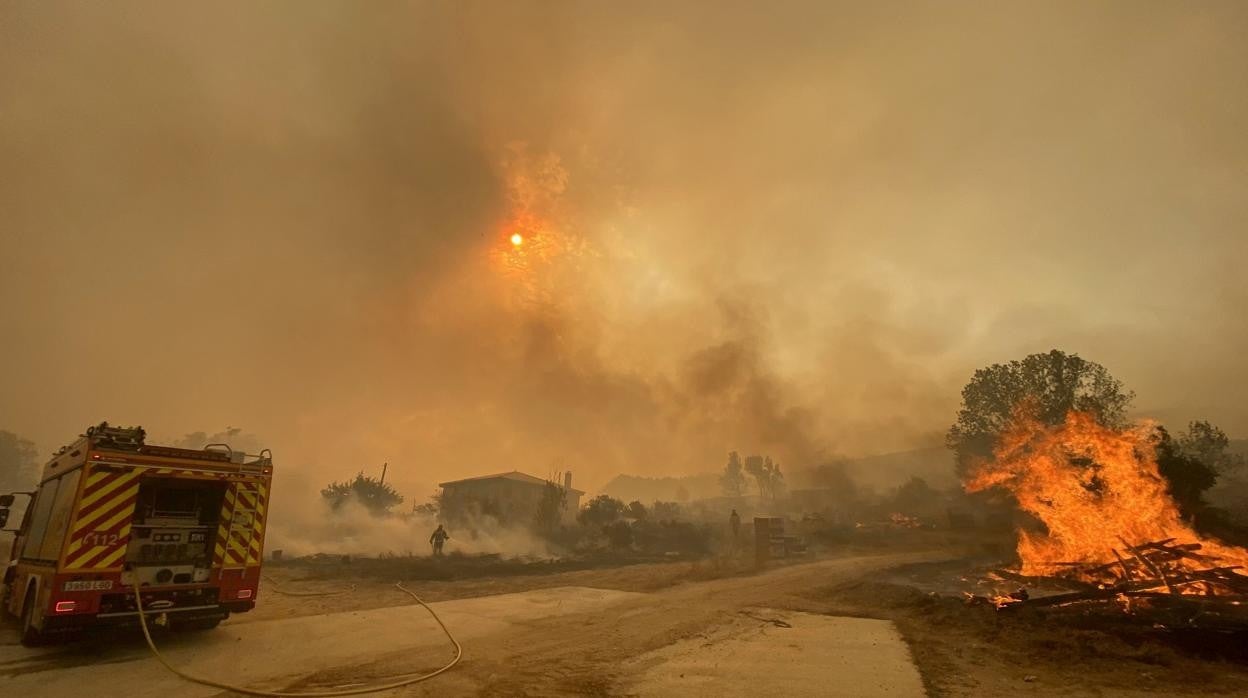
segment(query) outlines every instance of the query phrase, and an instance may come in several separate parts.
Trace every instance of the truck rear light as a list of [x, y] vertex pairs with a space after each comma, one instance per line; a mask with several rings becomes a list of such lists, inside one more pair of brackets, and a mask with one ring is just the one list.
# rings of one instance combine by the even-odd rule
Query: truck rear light
[[253, 590], [249, 589], [240, 589], [237, 593], [237, 598], [242, 599], [247, 599], [252, 598]]
[[65, 613], [74, 611], [76, 608], [76, 601], [56, 601], [54, 608], [55, 613]]

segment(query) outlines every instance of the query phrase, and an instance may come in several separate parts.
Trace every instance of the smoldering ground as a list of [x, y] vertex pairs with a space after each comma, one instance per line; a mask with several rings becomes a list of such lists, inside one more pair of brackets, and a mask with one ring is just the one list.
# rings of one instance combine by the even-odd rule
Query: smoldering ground
[[1248, 159], [1248, 90], [1233, 67], [1244, 64], [1245, 11], [1235, 3], [1137, 8], [1135, 3], [992, 7], [784, 2], [764, 10], [751, 3], [509, 4], [490, 3], [225, 5], [6, 3], [0, 23], [0, 244], [2, 424], [52, 449], [91, 421], [140, 422], [159, 435], [243, 425], [279, 455], [275, 513], [296, 516], [293, 496], [389, 460], [396, 486], [417, 499], [441, 479], [521, 468], [539, 476], [570, 467], [589, 490], [618, 472], [658, 475], [708, 470], [729, 450], [770, 453], [788, 467], [810, 465], [827, 454], [884, 452], [929, 443], [951, 420], [960, 387], [974, 367], [1057, 345], [1108, 365], [1149, 403], [1248, 431], [1241, 352], [1248, 338], [1233, 312], [1247, 211], [1233, 175]]

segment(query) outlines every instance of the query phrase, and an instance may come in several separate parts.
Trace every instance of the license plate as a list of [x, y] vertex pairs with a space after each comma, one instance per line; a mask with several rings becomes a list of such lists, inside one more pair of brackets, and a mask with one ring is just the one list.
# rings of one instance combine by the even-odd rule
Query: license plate
[[102, 591], [111, 590], [113, 586], [113, 581], [109, 580], [94, 580], [92, 581], [71, 581], [64, 584], [63, 591]]

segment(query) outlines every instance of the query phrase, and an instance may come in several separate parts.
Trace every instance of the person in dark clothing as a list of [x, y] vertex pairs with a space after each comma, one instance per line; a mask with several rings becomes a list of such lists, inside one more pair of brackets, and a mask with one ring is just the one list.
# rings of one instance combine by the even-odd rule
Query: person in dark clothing
[[731, 512], [729, 520], [732, 533], [734, 546], [736, 546], [739, 542], [740, 517], [734, 508]]
[[437, 528], [432, 534], [430, 538], [430, 542], [433, 547], [433, 554], [436, 556], [441, 556], [443, 547], [445, 541], [450, 538], [449, 534], [440, 523]]

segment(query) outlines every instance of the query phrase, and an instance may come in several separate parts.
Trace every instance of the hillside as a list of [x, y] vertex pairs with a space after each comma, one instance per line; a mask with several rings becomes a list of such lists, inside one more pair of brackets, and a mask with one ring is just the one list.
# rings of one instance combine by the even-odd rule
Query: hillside
[[859, 486], [883, 492], [898, 486], [915, 476], [923, 478], [932, 486], [941, 489], [958, 486], [952, 453], [942, 446], [890, 453], [849, 460], [847, 471]]
[[[902, 484], [914, 476], [921, 477], [937, 489], [957, 486], [951, 454], [941, 446], [844, 460], [844, 469], [860, 490], [886, 492]], [[691, 500], [704, 499], [721, 495], [717, 471], [688, 476], [655, 478], [620, 474], [612, 479], [602, 488], [601, 492], [626, 502], [636, 500], [646, 503], [656, 501], [678, 501], [679, 490], [683, 487]], [[786, 481], [793, 489], [820, 486], [812, 478], [811, 469], [786, 470]]]

